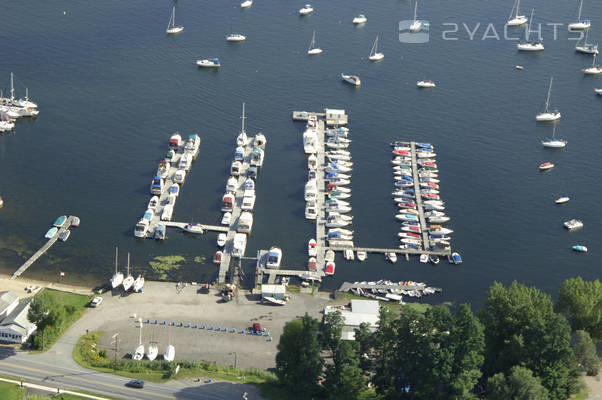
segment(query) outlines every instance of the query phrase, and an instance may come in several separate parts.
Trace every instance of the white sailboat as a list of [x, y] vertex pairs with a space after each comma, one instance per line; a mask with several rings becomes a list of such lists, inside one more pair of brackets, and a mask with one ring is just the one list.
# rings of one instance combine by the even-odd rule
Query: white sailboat
[[422, 22], [418, 20], [417, 19], [417, 8], [418, 0], [416, 0], [415, 4], [413, 21], [409, 28], [411, 33], [416, 33], [420, 31], [422, 27]]
[[519, 15], [520, 0], [516, 0], [507, 23], [508, 26], [519, 26], [524, 24], [528, 22], [528, 18], [527, 17], [523, 15]]
[[575, 50], [582, 53], [589, 54], [598, 54], [598, 44], [588, 43], [588, 40], [589, 30], [588, 28], [585, 35], [584, 42], [578, 41], [576, 45], [575, 46]]
[[556, 125], [554, 125], [552, 138], [545, 140], [542, 141], [542, 145], [545, 147], [550, 148], [564, 148], [568, 142], [566, 140], [555, 138], [556, 129]]
[[146, 355], [149, 360], [151, 361], [155, 360], [158, 354], [158, 343], [155, 341], [151, 341], [148, 346]]
[[384, 58], [384, 54], [380, 52], [378, 52], [378, 36], [377, 34], [374, 44], [373, 44], [369, 58], [370, 61], [379, 61], [383, 59]]
[[142, 275], [138, 275], [133, 285], [133, 290], [136, 292], [140, 292], [143, 290], [144, 286], [145, 279], [144, 278]]
[[602, 88], [598, 88], [594, 89], [595, 93], [598, 95], [602, 96]]
[[536, 115], [536, 121], [544, 122], [547, 121], [553, 121], [561, 119], [561, 113], [557, 110], [550, 112], [549, 109], [551, 90], [553, 82], [553, 77], [551, 77], [547, 96], [546, 101], [545, 108], [544, 112]]
[[253, 0], [247, 0], [243, 2], [240, 5], [241, 8], [248, 8], [252, 6], [253, 2]]
[[132, 359], [136, 361], [141, 361], [144, 356], [144, 346], [142, 343], [141, 336], [141, 332], [143, 324], [142, 320], [140, 317], [138, 320], [139, 327], [139, 344], [132, 355]]
[[110, 281], [111, 281], [111, 285], [113, 289], [115, 289], [123, 283], [124, 277], [123, 273], [119, 272], [118, 272], [117, 268], [118, 256], [118, 247], [116, 247], [115, 258], [115, 273], [112, 277]]
[[321, 48], [315, 47], [315, 35], [316, 33], [314, 29], [313, 33], [309, 48], [307, 52], [308, 55], [318, 55], [322, 53], [323, 51]]
[[602, 67], [598, 64], [597, 66], [596, 62], [596, 58], [597, 56], [598, 55], [594, 54], [592, 66], [583, 68], [582, 71], [587, 75], [597, 75], [602, 74]]
[[11, 95], [8, 104], [18, 107], [29, 108], [34, 109], [38, 107], [37, 104], [29, 100], [28, 93], [28, 88], [26, 88], [26, 94], [24, 99], [16, 99], [14, 93], [15, 93], [14, 86], [14, 75], [11, 71], [10, 78], [11, 89], [10, 91]]
[[241, 131], [237, 138], [237, 146], [242, 147], [246, 146], [248, 144], [249, 140], [249, 139], [246, 133], [244, 124], [246, 119], [245, 114], [245, 104], [243, 101], [243, 109], [241, 118], [242, 122], [242, 126]]
[[587, 19], [582, 19], [581, 17], [583, 2], [583, 0], [581, 0], [580, 3], [578, 14], [577, 22], [571, 23], [568, 26], [568, 27], [570, 31], [581, 30], [589, 29], [591, 25], [591, 21]]
[[133, 286], [135, 280], [133, 276], [130, 273], [130, 254], [128, 253], [127, 273], [126, 277], [123, 281], [123, 287], [126, 292]]
[[542, 42], [539, 38], [535, 41], [529, 41], [530, 36], [532, 20], [533, 20], [534, 9], [532, 9], [531, 15], [528, 26], [526, 28], [525, 37], [525, 41], [517, 44], [517, 49], [520, 51], [531, 51], [529, 52], [538, 51], [544, 51], [544, 46]]
[[171, 331], [169, 328], [168, 335], [168, 346], [167, 346], [165, 351], [163, 357], [164, 360], [170, 362], [174, 361], [175, 355], [175, 348], [174, 346], [170, 344], [171, 340]]
[[354, 75], [347, 75], [343, 73], [342, 72], [341, 77], [345, 82], [346, 82], [351, 84], [355, 86], [359, 86], [361, 85], [361, 81], [359, 77]]
[[166, 28], [166, 33], [169, 34], [177, 34], [183, 31], [183, 26], [177, 25], [175, 25], [175, 11], [176, 9], [175, 4], [172, 9], [172, 14], [171, 14], [167, 29]]

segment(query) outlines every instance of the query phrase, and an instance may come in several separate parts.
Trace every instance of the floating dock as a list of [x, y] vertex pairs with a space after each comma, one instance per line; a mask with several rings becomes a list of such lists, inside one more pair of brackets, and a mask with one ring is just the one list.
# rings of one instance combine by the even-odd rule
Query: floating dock
[[410, 249], [388, 248], [377, 248], [355, 247], [329, 246], [324, 249], [327, 250], [340, 251], [351, 250], [355, 252], [359, 251], [363, 251], [367, 253], [379, 253], [383, 254], [390, 253], [402, 254], [415, 255], [419, 255], [423, 254], [441, 256], [447, 257], [452, 254], [450, 250], [432, 250]]
[[36, 261], [54, 245], [58, 239], [60, 234], [70, 228], [73, 221], [74, 216], [68, 216], [68, 217], [63, 225], [52, 238], [48, 240], [44, 246], [43, 246], [33, 255], [15, 272], [13, 274], [10, 279], [14, 279], [18, 277], [22, 274]]
[[[200, 226], [204, 231], [223, 232], [228, 232], [229, 228], [225, 226], [221, 226], [209, 225], [200, 224]], [[162, 224], [166, 226], [167, 227], [175, 227], [179, 228], [183, 230], [189, 223], [182, 222], [162, 221]]]
[[317, 187], [316, 206], [317, 211], [316, 224], [316, 230], [317, 254], [316, 259], [317, 271], [322, 276], [324, 276], [326, 243], [326, 229], [325, 225], [326, 221], [325, 210], [325, 191], [326, 191], [324, 178], [325, 168], [325, 145], [324, 141], [325, 129], [324, 121], [318, 118], [317, 125], [317, 135], [318, 139], [316, 156], [318, 161], [317, 160], [316, 183]]
[[255, 276], [255, 288], [260, 287], [264, 280], [265, 275], [269, 276], [267, 283], [271, 284], [275, 283], [277, 277], [280, 276], [296, 277], [308, 280], [320, 281], [324, 275], [324, 272], [314, 271], [310, 271], [295, 269], [269, 269], [264, 266], [267, 260], [268, 250], [259, 250], [257, 254], [257, 260]]
[[417, 162], [416, 157], [416, 147], [415, 142], [410, 142], [411, 153], [412, 167], [412, 173], [414, 184], [415, 197], [416, 203], [416, 207], [418, 212], [422, 238], [422, 245], [425, 251], [427, 250], [429, 245], [428, 226], [427, 228], [422, 201], [420, 185], [420, 180], [418, 174]]

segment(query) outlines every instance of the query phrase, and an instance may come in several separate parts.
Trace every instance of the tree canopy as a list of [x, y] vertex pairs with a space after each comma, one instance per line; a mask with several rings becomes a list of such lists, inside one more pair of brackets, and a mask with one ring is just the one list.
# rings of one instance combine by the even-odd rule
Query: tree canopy
[[545, 400], [549, 399], [547, 390], [542, 386], [540, 380], [533, 375], [532, 371], [526, 368], [518, 366], [515, 366], [510, 369], [509, 375], [505, 376], [503, 373], [499, 373], [489, 378], [487, 387], [488, 391], [487, 400]]
[[600, 365], [596, 350], [596, 347], [589, 334], [585, 331], [580, 330], [574, 333], [573, 342], [573, 346], [576, 362], [586, 371], [587, 375], [594, 376], [598, 374]]
[[49, 326], [55, 325], [60, 322], [64, 315], [64, 307], [56, 302], [53, 297], [44, 292], [42, 292], [33, 298], [28, 311], [28, 320], [36, 325], [40, 331]]
[[557, 311], [565, 314], [571, 325], [573, 331], [582, 330], [587, 331], [594, 340], [602, 340], [602, 285], [599, 280], [591, 281], [585, 281], [580, 277], [565, 280], [558, 292], [558, 300], [556, 306]]

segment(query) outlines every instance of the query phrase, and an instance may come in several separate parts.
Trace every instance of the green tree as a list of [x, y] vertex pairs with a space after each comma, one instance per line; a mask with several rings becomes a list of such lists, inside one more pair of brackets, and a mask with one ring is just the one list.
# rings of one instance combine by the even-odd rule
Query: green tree
[[333, 400], [356, 400], [362, 398], [363, 394], [366, 390], [366, 380], [362, 374], [362, 370], [359, 367], [359, 359], [356, 350], [351, 342], [345, 341], [341, 341], [335, 351], [333, 360], [333, 364], [327, 366], [326, 371], [325, 391], [328, 399]]
[[542, 386], [540, 380], [533, 375], [532, 371], [526, 368], [518, 366], [515, 366], [510, 369], [510, 374], [506, 377], [503, 373], [499, 373], [489, 378], [487, 382], [488, 396], [488, 400], [545, 400], [549, 399], [547, 390]]
[[513, 366], [520, 365], [530, 369], [548, 391], [550, 400], [564, 400], [577, 389], [578, 373], [570, 343], [570, 327], [565, 319], [554, 312], [551, 298], [537, 289], [513, 282], [507, 289], [501, 283], [495, 282], [489, 291], [485, 307], [480, 318], [485, 327], [485, 372], [488, 377], [498, 373], [508, 374]]
[[43, 292], [35, 296], [30, 305], [28, 312], [28, 320], [33, 323], [38, 327], [38, 330], [44, 330], [46, 327], [58, 324], [64, 316], [64, 307], [56, 302], [53, 297], [44, 292]]
[[359, 356], [359, 367], [365, 372], [369, 371], [371, 367], [372, 363], [371, 358], [372, 360], [371, 354], [373, 350], [374, 344], [374, 338], [375, 336], [372, 331], [369, 323], [361, 323], [358, 329], [355, 330], [355, 342], [357, 345], [357, 349]]
[[579, 330], [574, 333], [573, 342], [573, 347], [575, 358], [578, 363], [586, 372], [590, 376], [596, 376], [599, 371], [600, 362], [596, 351], [596, 347], [588, 333], [582, 330]]
[[558, 300], [556, 306], [557, 311], [562, 313], [566, 316], [570, 323], [573, 331], [580, 330], [586, 330], [594, 340], [602, 340], [602, 283], [597, 279], [594, 281], [585, 281], [580, 277], [565, 280], [558, 292]]
[[318, 390], [318, 378], [322, 371], [323, 361], [320, 355], [320, 348], [317, 337], [318, 325], [318, 321], [306, 315], [301, 319], [294, 320], [286, 324], [277, 347], [278, 351], [276, 358], [276, 373], [281, 384], [287, 388], [294, 388], [296, 395], [301, 398], [311, 398]]
[[324, 316], [324, 321], [320, 337], [320, 341], [323, 348], [329, 350], [333, 354], [335, 350], [338, 346], [341, 341], [342, 330], [344, 322], [344, 319], [341, 312], [338, 310], [334, 312], [328, 313]]

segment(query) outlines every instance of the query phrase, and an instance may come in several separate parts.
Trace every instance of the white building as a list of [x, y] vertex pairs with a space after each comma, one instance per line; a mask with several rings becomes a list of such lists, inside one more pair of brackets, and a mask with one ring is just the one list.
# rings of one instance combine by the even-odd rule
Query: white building
[[262, 301], [266, 297], [272, 297], [279, 300], [285, 300], [285, 295], [286, 289], [284, 285], [264, 284], [261, 285], [262, 297]]
[[14, 293], [10, 291], [2, 291], [0, 294], [0, 321], [10, 314], [17, 306], [19, 302], [19, 297]]
[[29, 298], [20, 302], [18, 306], [0, 323], [0, 341], [14, 343], [24, 343], [37, 329], [36, 325], [30, 322], [27, 318], [28, 311], [33, 298]]
[[344, 340], [355, 340], [355, 329], [358, 329], [361, 323], [368, 323], [373, 331], [375, 330], [379, 322], [379, 314], [380, 306], [378, 301], [370, 300], [354, 300], [351, 300], [350, 307], [334, 306], [327, 306], [324, 311], [325, 315], [333, 312], [340, 311], [344, 320], [344, 324], [341, 338]]
[[329, 126], [338, 125], [336, 126], [347, 125], [348, 121], [348, 117], [345, 113], [345, 110], [335, 109], [325, 109], [325, 114], [326, 124]]

